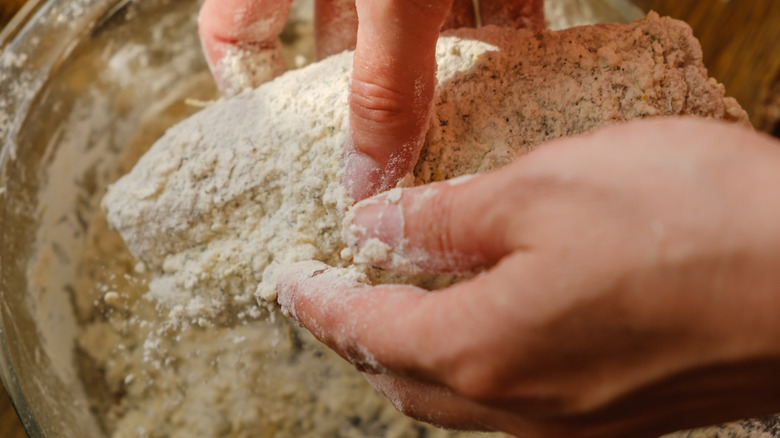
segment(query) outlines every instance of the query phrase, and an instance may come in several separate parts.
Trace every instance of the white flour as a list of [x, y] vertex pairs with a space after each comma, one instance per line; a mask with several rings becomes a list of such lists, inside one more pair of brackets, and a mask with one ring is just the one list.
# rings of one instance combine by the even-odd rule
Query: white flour
[[[166, 309], [171, 324], [209, 324], [214, 320], [259, 316], [254, 296], [274, 301], [276, 268], [296, 261], [317, 260], [342, 268], [350, 264], [340, 256], [345, 246], [340, 226], [350, 202], [341, 185], [341, 153], [348, 131], [347, 93], [352, 54], [345, 53], [280, 77], [258, 89], [218, 103], [169, 130], [128, 175], [111, 187], [103, 202], [109, 222], [124, 237], [132, 253], [151, 270], [149, 297]], [[588, 131], [614, 121], [665, 114], [691, 114], [745, 121], [744, 113], [733, 100], [723, 98], [723, 87], [707, 78], [698, 46], [687, 25], [653, 15], [638, 24], [583, 28], [539, 34], [495, 28], [459, 32], [464, 38], [442, 37], [437, 50], [439, 69], [435, 108], [422, 156], [415, 171], [416, 184], [448, 179], [462, 174], [483, 172], [505, 164], [547, 139]], [[367, 262], [387, 256], [387, 248], [368, 245], [373, 252], [354, 255], [357, 260]], [[402, 279], [379, 278], [373, 272], [374, 281], [410, 281]]]
[[[335, 266], [346, 266], [340, 254], [343, 248], [340, 225], [350, 201], [341, 185], [341, 147], [347, 132], [347, 94], [351, 55], [344, 54], [300, 72], [289, 73], [267, 86], [211, 107], [171, 130], [139, 162], [135, 169], [111, 188], [104, 201], [110, 223], [123, 234], [133, 253], [153, 271], [149, 295], [168, 309], [171, 320], [204, 323], [228, 309], [240, 318], [257, 313], [254, 294], [273, 301], [275, 267], [301, 260], [319, 259]], [[459, 54], [440, 70], [444, 76], [467, 68], [492, 46], [481, 42], [447, 38], [442, 43], [443, 54], [456, 49]]]

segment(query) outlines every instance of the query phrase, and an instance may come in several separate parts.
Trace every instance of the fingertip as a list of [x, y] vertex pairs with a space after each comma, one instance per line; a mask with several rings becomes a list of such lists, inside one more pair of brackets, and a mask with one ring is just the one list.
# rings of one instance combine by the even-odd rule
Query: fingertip
[[350, 209], [345, 217], [343, 225], [343, 231], [346, 243], [353, 253], [353, 261], [358, 264], [367, 264], [398, 272], [416, 273], [420, 270], [410, 259], [405, 256], [406, 244], [404, 236], [405, 231], [403, 211], [398, 201], [403, 194], [402, 189], [397, 188], [388, 192], [360, 202]]
[[[345, 218], [345, 235], [347, 244], [354, 250], [360, 250], [369, 239], [377, 239], [392, 247], [397, 247], [403, 245], [404, 231], [404, 222], [403, 211], [399, 203], [403, 193], [403, 189], [397, 188], [389, 192], [359, 203], [349, 210]], [[356, 262], [363, 263], [358, 254]]]
[[383, 180], [384, 175], [383, 166], [375, 159], [368, 155], [358, 151], [354, 150], [354, 146], [348, 144], [344, 164], [344, 170], [342, 183], [347, 192], [354, 201], [360, 201], [369, 197], [383, 190]]
[[507, 209], [492, 200], [489, 181], [484, 181], [485, 176], [471, 176], [464, 178], [405, 189], [397, 188], [357, 203], [348, 212], [343, 223], [342, 231], [356, 263], [363, 263], [398, 272], [416, 274], [420, 272], [465, 275], [490, 266], [509, 252], [504, 237], [503, 225], [510, 220], [503, 216], [498, 220], [490, 219]]
[[285, 315], [299, 322], [297, 307], [297, 303], [305, 298], [306, 294], [310, 289], [305, 284], [312, 278], [328, 269], [330, 267], [322, 262], [314, 261], [305, 261], [280, 267], [279, 272], [275, 274], [278, 278], [276, 289], [276, 300]]
[[278, 279], [276, 288], [277, 302], [284, 313], [308, 328], [307, 321], [320, 318], [334, 307], [335, 303], [349, 294], [368, 286], [369, 281], [365, 274], [353, 268], [335, 268], [318, 261], [304, 261], [280, 267], [275, 275]]
[[283, 73], [287, 68], [280, 43], [277, 36], [282, 30], [290, 11], [291, 0], [276, 1], [272, 0], [206, 0], [200, 10], [198, 17], [198, 28], [202, 46], [208, 63], [219, 89], [223, 95], [231, 96], [256, 87]]
[[[367, 277], [355, 268], [335, 268], [316, 262], [303, 262], [286, 268], [277, 285], [278, 301], [284, 312], [361, 371], [384, 372], [391, 367], [395, 369], [409, 369], [415, 367], [415, 348], [408, 342], [399, 342], [418, 333], [412, 326], [426, 323], [421, 306], [428, 293], [421, 289], [408, 285], [369, 286]], [[408, 351], [398, 354], [399, 349]]]
[[199, 11], [198, 20], [200, 34], [218, 41], [229, 42], [260, 42], [276, 37], [282, 30], [285, 24], [291, 8], [291, 0], [206, 0]]

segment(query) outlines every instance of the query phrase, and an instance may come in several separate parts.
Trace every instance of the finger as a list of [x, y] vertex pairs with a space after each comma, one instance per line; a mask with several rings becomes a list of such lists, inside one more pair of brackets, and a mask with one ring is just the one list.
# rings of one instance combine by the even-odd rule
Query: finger
[[388, 399], [395, 408], [406, 416], [446, 429], [478, 431], [494, 431], [515, 429], [518, 421], [512, 414], [487, 407], [457, 394], [450, 389], [437, 385], [429, 384], [418, 381], [380, 374], [364, 374], [375, 389]]
[[315, 17], [314, 21], [316, 50], [317, 58], [321, 59], [343, 51], [355, 49], [357, 40], [358, 18], [354, 0], [315, 0]]
[[540, 30], [545, 28], [544, 7], [544, 0], [481, 0], [479, 4], [481, 20], [481, 25], [494, 25], [503, 27], [520, 28], [524, 28]]
[[435, 49], [441, 27], [452, 0], [434, 0], [423, 2], [412, 0], [357, 0], [359, 23], [356, 51], [354, 57], [349, 101], [351, 137], [347, 145], [344, 178], [344, 184], [353, 199], [359, 200], [393, 185], [410, 170], [418, 156], [429, 122], [435, 83]]
[[[464, 395], [479, 394], [490, 387], [491, 363], [474, 359], [505, 348], [507, 339], [516, 339], [520, 334], [500, 322], [501, 318], [514, 318], [524, 310], [509, 309], [498, 295], [487, 293], [507, 286], [501, 282], [509, 271], [505, 268], [496, 275], [484, 275], [435, 293], [406, 285], [368, 286], [364, 280], [344, 269], [333, 268], [318, 262], [303, 262], [294, 265], [282, 276], [277, 288], [278, 302], [284, 311], [310, 331], [314, 336], [362, 371], [410, 378], [446, 386]], [[479, 333], [492, 333], [489, 339], [480, 338]]]
[[199, 13], [199, 32], [206, 57], [219, 89], [224, 95], [232, 95], [257, 86], [284, 72], [286, 67], [280, 44], [277, 36], [281, 31], [290, 12], [291, 0], [206, 0]]
[[469, 177], [407, 189], [398, 188], [356, 204], [349, 212], [344, 222], [345, 239], [353, 252], [355, 262], [369, 264], [400, 272], [427, 272], [463, 274], [489, 266], [518, 247], [510, 232], [515, 228], [517, 206], [510, 197], [516, 179], [514, 173], [496, 172], [480, 176]]
[[[392, 338], [382, 338], [375, 325], [369, 323], [372, 314], [378, 318], [377, 325], [384, 318], [395, 312], [399, 322], [416, 309], [427, 292], [411, 286], [378, 287], [381, 293], [372, 293], [367, 279], [351, 271], [334, 268], [319, 262], [298, 262], [287, 268], [285, 272], [280, 274], [280, 281], [277, 287], [277, 300], [283, 312], [301, 324], [317, 338], [331, 348], [361, 371], [374, 373], [387, 372], [387, 366], [395, 367], [397, 361], [390, 358], [403, 356], [396, 351], [399, 346]], [[390, 330], [402, 330], [402, 324], [394, 323]], [[368, 312], [349, 317], [352, 312]], [[374, 338], [369, 345], [363, 342], [370, 338]], [[382, 315], [377, 315], [377, 310], [383, 308]]]

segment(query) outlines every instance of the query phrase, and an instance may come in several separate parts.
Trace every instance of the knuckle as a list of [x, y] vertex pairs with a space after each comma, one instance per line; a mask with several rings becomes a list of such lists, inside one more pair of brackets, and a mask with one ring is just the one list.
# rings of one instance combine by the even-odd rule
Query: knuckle
[[407, 385], [395, 385], [392, 391], [385, 394], [385, 395], [397, 411], [408, 417], [419, 421], [430, 422], [432, 418], [430, 413], [425, 405], [422, 401], [419, 393], [411, 388]]
[[450, 254], [458, 252], [458, 245], [455, 238], [454, 228], [457, 226], [454, 222], [456, 216], [454, 210], [454, 193], [446, 186], [441, 186], [444, 188], [439, 192], [439, 196], [435, 197], [433, 201], [433, 211], [437, 212], [436, 219], [431, 226], [435, 229], [435, 233], [431, 234], [437, 239], [434, 243], [436, 248], [443, 254]]
[[458, 223], [459, 212], [454, 204], [456, 196], [453, 190], [445, 183], [435, 185], [436, 190], [434, 196], [429, 196], [426, 192], [430, 188], [421, 188], [418, 196], [406, 202], [404, 206], [407, 215], [411, 218], [410, 225], [414, 227], [415, 239], [420, 247], [426, 250], [414, 261], [434, 269], [444, 269], [452, 263], [454, 259], [463, 254], [459, 238]]
[[457, 392], [468, 398], [479, 401], [490, 401], [502, 398], [506, 389], [507, 382], [501, 378], [495, 370], [491, 367], [481, 363], [473, 363], [466, 366], [460, 367], [453, 373], [451, 387]]
[[201, 34], [207, 34], [218, 40], [231, 43], [240, 42], [261, 42], [275, 37], [281, 33], [291, 9], [291, 0], [261, 0], [257, 1], [241, 0], [206, 0], [200, 9], [198, 19]]
[[465, 397], [478, 402], [488, 404], [511, 402], [513, 406], [522, 411], [537, 416], [572, 416], [585, 415], [593, 412], [603, 405], [594, 400], [592, 391], [587, 388], [570, 381], [565, 385], [549, 376], [536, 375], [533, 379], [528, 375], [523, 378], [523, 370], [509, 370], [490, 364], [473, 363], [455, 370], [448, 385], [457, 393]]
[[[434, 352], [429, 359], [428, 367], [438, 373], [443, 383], [457, 393], [470, 399], [484, 401], [488, 401], [503, 395], [507, 389], [508, 379], [502, 378], [501, 366], [504, 362], [483, 345], [481, 341], [472, 339], [459, 342]], [[493, 356], [493, 360], [485, 360], [484, 358]]]
[[405, 114], [408, 104], [402, 93], [388, 86], [382, 85], [375, 81], [370, 81], [353, 78], [349, 103], [352, 115], [372, 124], [387, 125], [391, 125], [398, 122]]
[[511, 347], [485, 339], [474, 338], [462, 339], [461, 343], [444, 355], [439, 356], [436, 365], [439, 369], [444, 371], [442, 375], [444, 383], [457, 393], [469, 399], [487, 403], [500, 400], [504, 400], [514, 394], [517, 390], [529, 387], [523, 373], [522, 366], [511, 360], [512, 355], [508, 353], [507, 348], [512, 348], [517, 352], [517, 347]]

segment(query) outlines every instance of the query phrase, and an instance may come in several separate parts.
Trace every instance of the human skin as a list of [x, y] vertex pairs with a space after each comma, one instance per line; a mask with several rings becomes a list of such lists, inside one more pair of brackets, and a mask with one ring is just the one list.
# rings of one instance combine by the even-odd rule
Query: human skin
[[[344, 184], [353, 198], [359, 200], [389, 187], [408, 172], [419, 154], [430, 115], [435, 79], [435, 47], [440, 31], [453, 0], [436, 0], [425, 2], [410, 0], [387, 1], [361, 0], [352, 3], [342, 0], [319, 0], [316, 4], [318, 9], [315, 21], [319, 55], [339, 52], [356, 43], [349, 100], [350, 114], [350, 135], [345, 145]], [[230, 45], [249, 42], [269, 47], [281, 30], [290, 9], [291, 0], [206, 0], [200, 12], [199, 30], [205, 51], [211, 65], [215, 65]], [[362, 24], [358, 27], [354, 21], [358, 15]], [[349, 37], [356, 30], [356, 41]], [[269, 25], [255, 26], [264, 21]]]
[[[780, 202], [772, 189], [780, 184], [780, 151], [776, 141], [739, 128], [710, 122], [672, 119], [624, 124], [593, 135], [557, 140], [502, 169], [452, 185], [448, 183], [404, 190], [399, 206], [379, 198], [356, 206], [355, 221], [368, 232], [355, 237], [357, 248], [370, 237], [381, 238], [420, 270], [434, 272], [482, 271], [477, 277], [433, 294], [410, 286], [368, 286], [349, 281], [336, 270], [312, 261], [294, 266], [279, 287], [279, 304], [316, 336], [362, 370], [372, 383], [407, 415], [442, 426], [462, 429], [501, 430], [522, 436], [640, 437], [780, 410], [780, 330], [775, 316], [780, 306], [777, 262], [780, 258]], [[352, 140], [347, 146], [345, 183], [356, 200], [391, 186], [416, 160], [428, 116], [434, 71], [433, 48], [449, 3], [439, 2], [426, 19], [417, 8], [392, 7], [404, 2], [357, 1], [361, 19], [350, 100]], [[207, 0], [201, 15], [201, 35], [212, 62], [220, 55], [209, 42], [265, 41], [279, 33], [274, 29], [264, 35], [235, 34], [253, 23], [235, 23], [235, 8], [263, 2], [240, 0]], [[350, 38], [332, 38], [320, 27], [321, 46], [337, 51]], [[345, 8], [345, 0], [319, 0], [318, 7], [332, 3]], [[234, 14], [210, 13], [216, 6]], [[415, 81], [422, 85], [418, 97], [413, 94]], [[395, 21], [415, 29], [386, 25]], [[405, 39], [405, 31], [420, 33]]]
[[[359, 200], [391, 187], [412, 169], [422, 146], [432, 107], [436, 68], [435, 55], [436, 42], [444, 24], [454, 27], [474, 25], [471, 0], [316, 0], [316, 18], [317, 54], [321, 57], [355, 48], [349, 103], [350, 111], [350, 135], [345, 145], [344, 184], [353, 199]], [[206, 55], [220, 85], [224, 82], [214, 67], [230, 48], [239, 46], [254, 51], [272, 50], [290, 11], [291, 0], [206, 0], [199, 15], [199, 31]], [[530, 3], [540, 10], [541, 2], [537, 0], [482, 0], [484, 24], [497, 23], [520, 26], [525, 22], [517, 14], [528, 13]], [[273, 71], [282, 72], [282, 68], [274, 66]]]
[[278, 288], [280, 306], [315, 336], [366, 373], [369, 380], [405, 414], [438, 425], [460, 429], [499, 430], [526, 437], [648, 437], [675, 430], [780, 411], [780, 268], [780, 143], [741, 127], [698, 119], [659, 119], [612, 126], [594, 134], [554, 140], [499, 170], [451, 184], [447, 182], [403, 190], [400, 201], [390, 202], [384, 193], [356, 205], [353, 222], [360, 230], [353, 252], [370, 238], [379, 238], [412, 263], [385, 268], [447, 273], [474, 270], [481, 274], [443, 290], [430, 293], [408, 285], [365, 286], [340, 275], [338, 270], [313, 261], [293, 266]]

